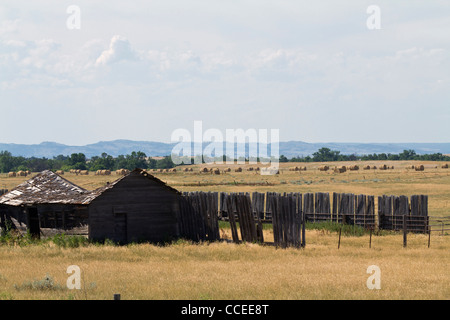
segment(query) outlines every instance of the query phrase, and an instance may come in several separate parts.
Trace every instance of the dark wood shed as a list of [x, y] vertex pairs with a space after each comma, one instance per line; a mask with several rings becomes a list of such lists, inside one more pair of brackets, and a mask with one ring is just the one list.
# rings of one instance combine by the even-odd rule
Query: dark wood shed
[[125, 176], [103, 187], [93, 191], [84, 203], [88, 203], [89, 219], [89, 238], [98, 241], [109, 239], [122, 243], [143, 241], [158, 242], [165, 241], [179, 237], [179, 231], [177, 218], [179, 214], [181, 193], [170, 187], [160, 180], [143, 170], [135, 169]]
[[44, 171], [0, 197], [0, 219], [3, 228], [8, 222], [15, 228], [23, 232], [28, 231], [34, 236], [49, 235], [56, 233], [79, 233], [74, 231], [80, 231], [88, 235], [89, 239], [96, 241], [103, 241], [108, 239], [121, 243], [125, 243], [142, 241], [161, 242], [176, 238], [180, 235], [178, 223], [181, 193], [167, 185], [160, 180], [141, 169], [135, 169], [128, 174], [105, 186], [92, 191], [88, 191], [78, 186], [50, 171]]

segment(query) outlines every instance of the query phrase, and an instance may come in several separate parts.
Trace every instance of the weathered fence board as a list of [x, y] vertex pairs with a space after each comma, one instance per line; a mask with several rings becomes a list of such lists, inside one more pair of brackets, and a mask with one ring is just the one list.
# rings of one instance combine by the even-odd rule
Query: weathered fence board
[[[304, 235], [305, 222], [333, 221], [361, 226], [368, 229], [376, 229], [376, 211], [375, 197], [361, 194], [357, 195], [349, 193], [333, 193], [331, 202], [329, 193], [285, 193], [281, 194], [272, 192], [260, 193], [233, 193], [192, 192], [183, 194], [183, 200], [180, 204], [179, 227], [181, 235], [195, 241], [215, 241], [220, 239], [218, 224], [218, 218], [230, 221], [233, 242], [245, 241], [250, 242], [264, 242], [263, 229], [263, 222], [271, 222], [274, 230], [274, 244], [281, 247], [292, 246], [296, 247], [303, 246], [305, 242]], [[389, 230], [402, 230], [404, 215], [407, 230], [413, 232], [428, 232], [428, 195], [413, 195], [409, 200], [407, 196], [398, 196], [384, 195], [378, 197], [378, 228]]]
[[277, 194], [270, 197], [270, 198], [273, 215], [273, 226], [274, 242], [275, 246], [284, 248], [289, 247], [293, 247], [300, 248], [302, 245], [302, 227], [301, 200], [301, 194]]
[[403, 230], [405, 227], [408, 231], [415, 232], [428, 232], [428, 196], [424, 195], [413, 195], [410, 200], [405, 196], [380, 196], [378, 199], [378, 208], [379, 228], [387, 230]]
[[222, 200], [225, 204], [227, 209], [227, 215], [229, 219], [231, 231], [232, 233], [232, 239], [234, 243], [239, 243], [239, 238], [237, 230], [237, 227], [235, 219], [236, 216], [235, 209], [236, 208], [233, 197], [230, 195], [224, 194]]
[[220, 239], [218, 223], [219, 214], [218, 211], [218, 194], [210, 192], [206, 193], [202, 192], [193, 192], [184, 194], [180, 202], [179, 226], [181, 235], [195, 241], [201, 241], [206, 240], [211, 241], [215, 241]]

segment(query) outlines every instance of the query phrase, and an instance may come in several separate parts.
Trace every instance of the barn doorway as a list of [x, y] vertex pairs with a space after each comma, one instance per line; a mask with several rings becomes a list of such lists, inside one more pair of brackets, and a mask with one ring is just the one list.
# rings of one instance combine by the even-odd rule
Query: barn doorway
[[37, 208], [33, 207], [31, 207], [27, 209], [28, 217], [28, 224], [29, 222], [28, 228], [30, 235], [34, 238], [40, 239], [40, 224], [39, 219], [38, 212]]
[[114, 212], [114, 241], [119, 243], [120, 244], [126, 244], [128, 239], [127, 234], [127, 214], [124, 212]]

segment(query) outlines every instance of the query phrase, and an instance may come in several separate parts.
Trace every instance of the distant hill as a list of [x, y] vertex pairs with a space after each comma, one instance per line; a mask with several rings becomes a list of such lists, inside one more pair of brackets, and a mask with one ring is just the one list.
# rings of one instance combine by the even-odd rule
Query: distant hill
[[[116, 156], [129, 154], [134, 151], [142, 151], [148, 156], [164, 156], [169, 155], [176, 143], [167, 143], [148, 141], [116, 140], [112, 141], [101, 141], [96, 143], [83, 146], [72, 146], [51, 142], [43, 142], [39, 144], [28, 145], [24, 144], [14, 144], [0, 143], [0, 151], [9, 151], [15, 156], [34, 157], [43, 158], [41, 157], [52, 158], [58, 155], [69, 155], [73, 153], [83, 153], [89, 158], [93, 156], [99, 156], [104, 152], [115, 157]], [[354, 154], [358, 155], [387, 153], [396, 154], [403, 152], [403, 150], [414, 150], [418, 154], [430, 154], [435, 153], [450, 154], [450, 143], [309, 143], [298, 141], [279, 142], [279, 153], [289, 158], [296, 156], [304, 156], [311, 155], [321, 148], [326, 147], [332, 150], [337, 150], [344, 154]]]

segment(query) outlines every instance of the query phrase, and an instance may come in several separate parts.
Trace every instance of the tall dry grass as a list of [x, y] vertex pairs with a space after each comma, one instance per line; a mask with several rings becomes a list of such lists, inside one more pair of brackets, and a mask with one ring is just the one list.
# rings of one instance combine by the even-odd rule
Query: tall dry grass
[[[305, 249], [278, 249], [272, 246], [255, 244], [212, 243], [194, 244], [182, 241], [166, 246], [139, 244], [120, 247], [110, 245], [98, 246], [92, 245], [76, 248], [63, 248], [50, 244], [19, 247], [0, 246], [0, 299], [112, 299], [114, 293], [120, 293], [123, 299], [330, 299], [450, 299], [450, 277], [448, 271], [450, 242], [449, 237], [433, 236], [430, 249], [425, 235], [410, 235], [407, 248], [402, 248], [402, 236], [397, 234], [373, 236], [371, 249], [368, 236], [341, 238], [341, 248], [337, 249], [338, 233], [325, 231], [307, 230], [307, 244]], [[82, 269], [82, 290], [61, 289], [65, 284], [68, 276], [66, 272], [67, 266], [76, 264]], [[381, 290], [369, 290], [365, 284], [369, 276], [366, 272], [369, 265], [378, 265], [381, 270]], [[42, 279], [48, 274], [53, 278], [55, 289], [31, 289], [24, 284]], [[270, 240], [271, 232], [265, 231], [266, 238]]]

